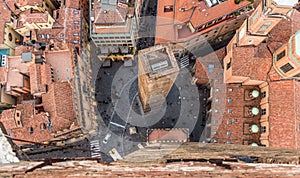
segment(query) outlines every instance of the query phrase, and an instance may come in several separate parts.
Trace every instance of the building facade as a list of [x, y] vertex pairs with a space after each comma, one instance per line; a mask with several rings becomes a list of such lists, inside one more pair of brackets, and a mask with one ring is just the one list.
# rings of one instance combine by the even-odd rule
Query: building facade
[[[224, 104], [224, 110], [218, 110], [213, 106], [209, 112], [212, 116], [216, 113], [222, 114], [219, 120], [214, 117], [209, 118], [211, 142], [215, 143], [240, 144], [258, 146], [289, 148], [299, 148], [299, 115], [297, 109], [299, 106], [299, 81], [297, 76], [300, 71], [298, 63], [299, 59], [297, 46], [300, 27], [299, 24], [300, 13], [296, 8], [298, 1], [267, 0], [261, 2], [253, 13], [244, 22], [226, 48], [223, 60], [223, 81], [224, 79], [223, 97], [215, 95], [210, 99], [211, 103], [217, 103]], [[212, 88], [211, 93], [221, 92], [219, 88]]]
[[141, 103], [143, 107], [144, 112], [147, 112], [151, 110], [161, 109], [169, 92], [175, 81], [178, 74], [179, 70], [176, 60], [171, 50], [168, 46], [163, 46], [159, 45], [154, 47], [149, 48], [139, 51], [138, 71], [139, 69], [138, 81], [139, 95]]
[[202, 1], [196, 1], [190, 0], [186, 1], [180, 0], [167, 0], [169, 1], [158, 0], [157, 11], [156, 30], [155, 43], [160, 44], [168, 42], [172, 44], [172, 48], [176, 57], [179, 57], [188, 53], [189, 52], [199, 55], [197, 49], [206, 46], [207, 42], [214, 46], [222, 45], [226, 40], [230, 40], [234, 34], [236, 28], [237, 30], [249, 14], [251, 14], [257, 2], [253, 3], [246, 1], [242, 1], [237, 4], [234, 0], [220, 1], [213, 1], [208, 0]]
[[93, 1], [90, 5], [91, 8], [90, 35], [96, 46], [100, 48], [99, 57], [102, 60], [108, 59], [115, 60], [121, 60], [132, 59], [135, 46], [135, 37], [136, 31], [135, 27], [136, 23], [136, 20], [134, 16], [134, 9], [123, 3], [119, 2], [116, 0], [107, 0], [103, 1]]

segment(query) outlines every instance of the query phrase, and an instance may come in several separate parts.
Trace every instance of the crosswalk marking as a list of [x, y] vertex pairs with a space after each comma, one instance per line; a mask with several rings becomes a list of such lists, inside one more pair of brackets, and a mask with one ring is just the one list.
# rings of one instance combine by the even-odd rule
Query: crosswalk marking
[[109, 123], [114, 125], [125, 129], [125, 126], [119, 124], [114, 122], [111, 122]]
[[101, 151], [100, 148], [99, 140], [92, 140], [94, 141], [90, 141], [90, 146], [92, 151], [98, 151], [98, 152], [91, 152], [91, 157], [94, 158], [100, 158], [101, 156], [101, 154], [99, 153], [97, 153]]
[[183, 68], [187, 67], [189, 64], [189, 57], [187, 56], [185, 56], [181, 58], [177, 58], [177, 62], [178, 64], [180, 69]]

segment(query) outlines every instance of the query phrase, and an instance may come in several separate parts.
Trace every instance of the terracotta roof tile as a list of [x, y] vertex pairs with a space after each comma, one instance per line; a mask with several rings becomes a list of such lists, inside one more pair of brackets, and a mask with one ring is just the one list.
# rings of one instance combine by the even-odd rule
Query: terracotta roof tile
[[[47, 116], [44, 114], [46, 113], [34, 115], [34, 112], [36, 112], [34, 108], [34, 102], [29, 102], [25, 104], [18, 104], [15, 109], [4, 110], [1, 115], [1, 119], [0, 119], [7, 131], [10, 135], [16, 138], [33, 141], [39, 142], [50, 139], [52, 137], [47, 129], [42, 129], [41, 125], [47, 123]], [[21, 121], [23, 125], [23, 127], [17, 127], [17, 125], [15, 119], [15, 114], [16, 110], [21, 111]], [[31, 126], [33, 128], [33, 132], [31, 134], [29, 131]], [[16, 142], [16, 144], [25, 144], [22, 142]]]
[[18, 15], [20, 16], [17, 24], [17, 28], [20, 28], [24, 26], [24, 24], [28, 23], [32, 24], [30, 23], [47, 23], [48, 21], [48, 13], [46, 12], [44, 13], [40, 12], [36, 12], [32, 13], [31, 14], [30, 9], [27, 10], [22, 12]]
[[[225, 94], [214, 96], [214, 99], [218, 99], [218, 101], [215, 100], [211, 101], [218, 105], [223, 105], [226, 107], [222, 110], [218, 110], [218, 112], [222, 116], [218, 118], [216, 117], [212, 117], [211, 125], [211, 129], [213, 132], [217, 132], [216, 135], [212, 135], [212, 138], [217, 140], [219, 144], [220, 143], [240, 144], [244, 144], [244, 140], [259, 143], [259, 133], [254, 134], [249, 132], [249, 127], [253, 124], [259, 125], [259, 116], [249, 117], [246, 108], [249, 107], [258, 107], [260, 103], [260, 99], [250, 100], [246, 100], [245, 97], [249, 91], [255, 89], [259, 89], [254, 86], [241, 86], [237, 84], [227, 84], [225, 90]], [[212, 113], [216, 108], [214, 107]], [[231, 113], [228, 111], [231, 110]]]
[[75, 1], [73, 0], [66, 0], [65, 3], [65, 7], [72, 8], [77, 8], [77, 10], [80, 6], [79, 7], [80, 3], [79, 5], [80, 1], [76, 0]]
[[72, 90], [71, 86], [69, 82], [55, 82], [51, 84], [50, 84], [48, 88], [48, 92], [47, 93], [42, 95], [43, 105], [45, 112], [49, 112], [54, 131], [60, 130], [67, 127], [66, 126], [71, 126], [71, 123], [75, 121], [75, 112], [73, 106]]
[[[182, 39], [198, 34], [198, 35], [206, 32], [206, 30], [196, 33], [191, 33], [189, 29], [184, 25], [188, 22], [192, 22], [191, 23], [195, 28], [218, 18], [246, 6], [251, 3], [248, 1], [242, 1], [238, 5], [234, 3], [234, 0], [228, 0], [221, 3], [215, 6], [208, 8], [204, 1], [184, 0], [159, 0], [157, 7], [156, 33], [155, 44], [164, 43], [169, 41], [184, 40], [188, 39]], [[164, 12], [164, 6], [173, 6], [173, 11], [169, 12]], [[215, 27], [224, 23], [225, 22], [221, 22], [214, 26], [206, 29], [210, 30]], [[178, 24], [182, 25], [182, 29], [176, 30]], [[180, 11], [179, 9], [185, 9], [184, 11]]]
[[60, 50], [58, 51], [49, 51], [45, 52], [45, 55], [46, 63], [51, 65], [53, 67], [54, 71], [54, 80], [57, 81], [67, 81], [72, 79], [74, 74], [73, 73], [73, 61], [72, 54], [70, 50]]
[[187, 142], [189, 138], [188, 136], [189, 132], [188, 129], [169, 129], [171, 130], [165, 129], [155, 129], [153, 130], [149, 130], [148, 133], [148, 141], [149, 143], [162, 142], [168, 142], [174, 141], [183, 142]]
[[[248, 1], [241, 1], [239, 4], [235, 4], [234, 0], [228, 0], [210, 8], [205, 8], [205, 2], [203, 1], [199, 2], [200, 6], [201, 7], [196, 8], [190, 20], [194, 27], [195, 28], [200, 26], [205, 23], [207, 23], [211, 21], [227, 14], [229, 14], [237, 10], [250, 4], [250, 2]], [[203, 9], [206, 9], [204, 12]]]
[[209, 82], [208, 77], [206, 73], [207, 72], [200, 61], [201, 60], [196, 60], [196, 65], [195, 63], [196, 67], [195, 65], [196, 71], [195, 76], [197, 79], [197, 84], [205, 84]]
[[0, 36], [1, 34], [0, 39], [0, 43], [1, 45], [4, 41], [4, 35], [5, 23], [10, 21], [11, 11], [10, 12], [8, 8], [5, 4], [4, 1], [0, 1]]
[[[256, 80], [266, 80], [268, 71], [269, 71], [272, 64], [272, 56], [263, 43], [261, 46], [260, 44], [260, 49], [258, 52], [258, 48], [255, 48], [251, 46], [239, 47], [234, 47], [233, 53], [232, 64], [232, 75], [235, 76], [246, 76], [252, 78]], [[256, 54], [258, 53], [264, 53], [264, 55]]]
[[98, 9], [100, 10], [95, 12], [97, 12], [97, 15], [95, 15], [95, 21], [94, 23], [98, 25], [112, 24], [116, 24], [125, 23], [127, 18], [126, 15], [128, 11], [127, 9], [123, 8], [118, 8], [114, 10], [110, 10]]
[[25, 74], [29, 74], [28, 64], [24, 63], [21, 63], [21, 56], [9, 56], [7, 61], [8, 63], [7, 77], [6, 80], [7, 81], [6, 88], [7, 91], [10, 91], [11, 87], [17, 86], [19, 87], [23, 87], [23, 76], [21, 73]]
[[30, 76], [30, 84], [31, 94], [43, 92], [46, 92], [46, 85], [50, 85], [48, 84], [52, 83], [51, 74], [51, 66], [48, 64], [33, 64], [29, 66]]
[[[82, 32], [81, 31], [81, 11], [77, 9], [64, 7], [59, 8], [61, 9], [56, 10], [56, 11], [59, 15], [57, 19], [56, 18], [52, 28], [53, 29], [43, 29], [38, 31], [37, 34], [37, 40], [42, 42], [45, 43], [51, 44], [55, 43], [55, 47], [56, 46], [62, 49], [65, 49], [64, 43], [68, 44], [69, 49], [74, 49], [75, 46], [79, 48], [80, 48], [80, 37]], [[76, 45], [73, 41], [77, 41]]]
[[299, 128], [300, 119], [299, 115], [300, 101], [299, 103], [300, 97], [299, 93], [300, 91], [300, 82], [293, 80], [281, 80], [283, 81], [270, 82], [269, 85], [270, 89], [269, 98], [269, 108], [270, 112], [269, 121], [269, 135], [270, 147], [298, 148], [300, 148], [300, 136], [298, 132]]

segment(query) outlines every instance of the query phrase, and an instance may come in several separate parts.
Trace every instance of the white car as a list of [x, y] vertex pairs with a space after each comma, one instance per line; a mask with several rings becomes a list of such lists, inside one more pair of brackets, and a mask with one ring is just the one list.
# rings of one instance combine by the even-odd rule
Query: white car
[[105, 144], [107, 143], [109, 138], [111, 137], [111, 133], [108, 133], [105, 137], [103, 141], [104, 145]]

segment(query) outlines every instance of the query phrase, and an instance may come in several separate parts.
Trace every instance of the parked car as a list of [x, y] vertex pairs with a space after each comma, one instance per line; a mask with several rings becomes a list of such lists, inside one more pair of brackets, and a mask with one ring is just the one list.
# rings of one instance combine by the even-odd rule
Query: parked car
[[105, 137], [103, 141], [104, 144], [106, 144], [111, 136], [111, 133], [108, 133]]

